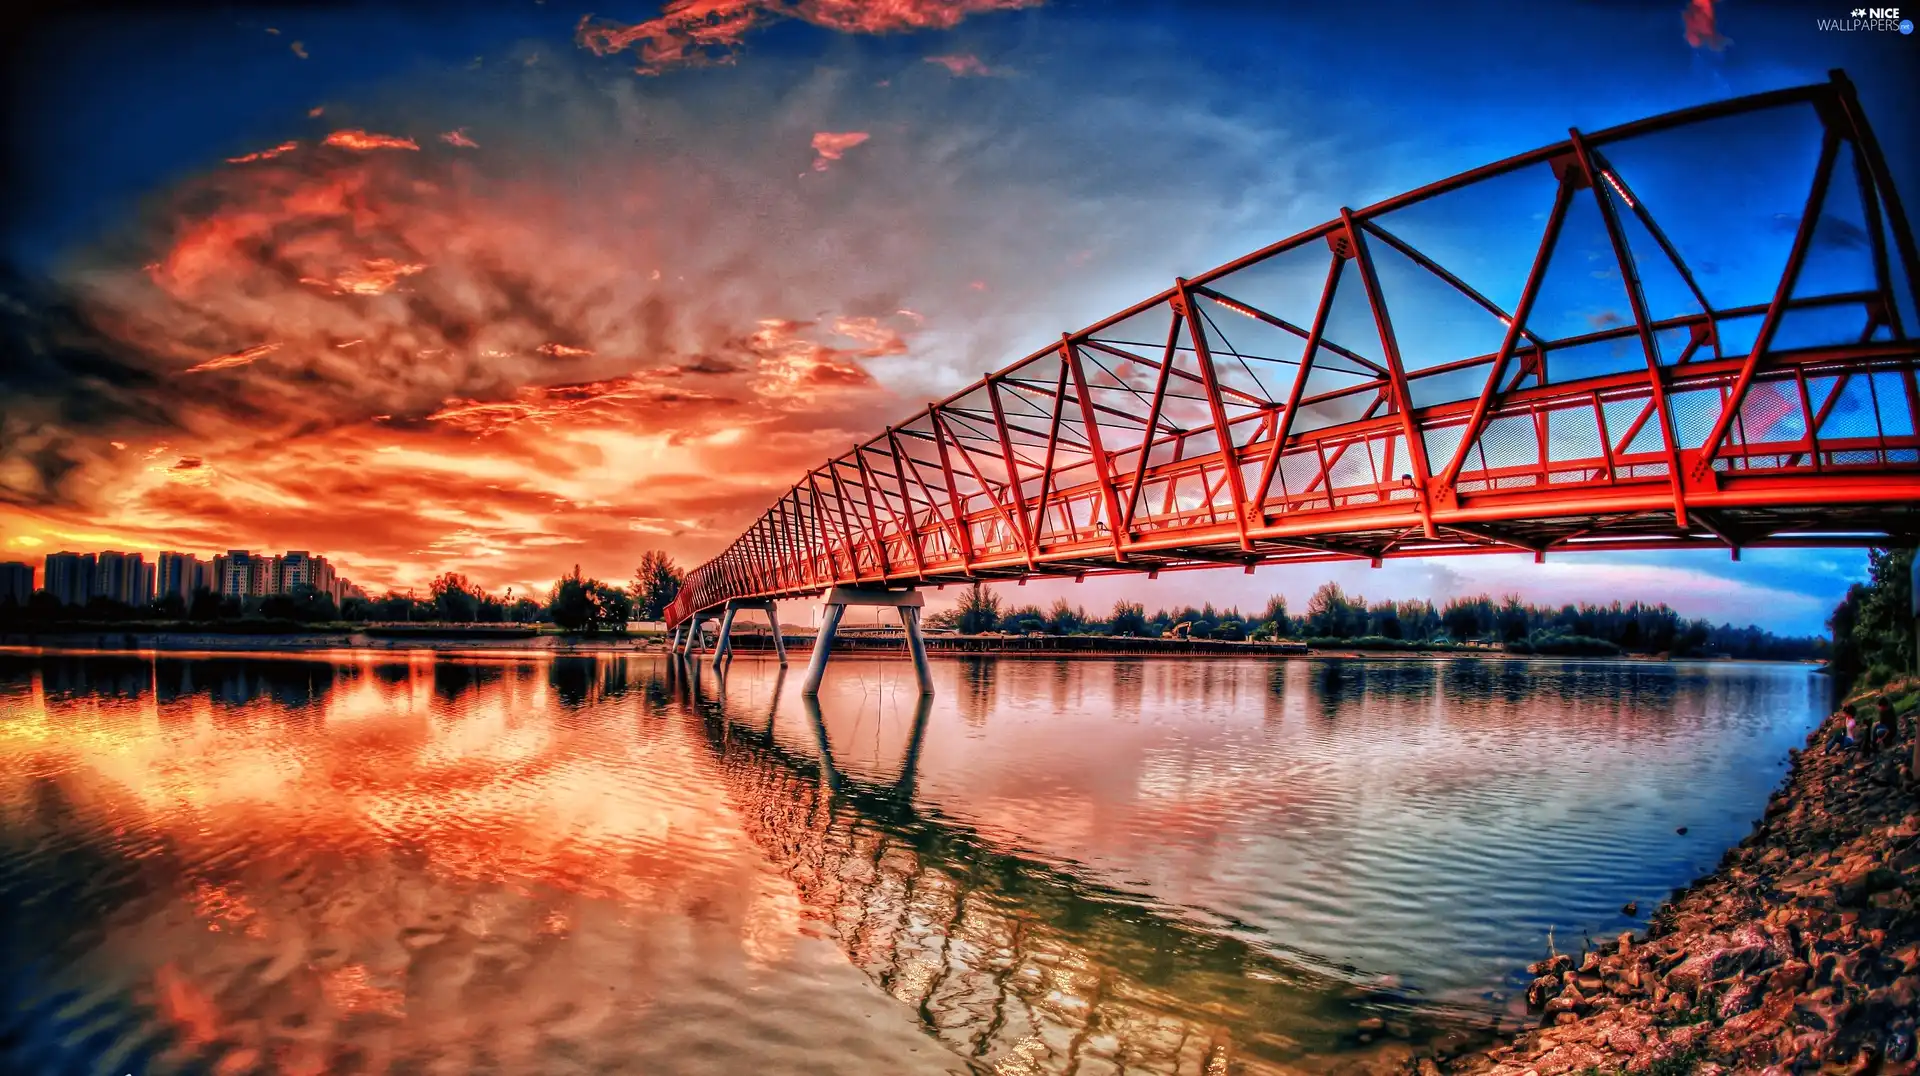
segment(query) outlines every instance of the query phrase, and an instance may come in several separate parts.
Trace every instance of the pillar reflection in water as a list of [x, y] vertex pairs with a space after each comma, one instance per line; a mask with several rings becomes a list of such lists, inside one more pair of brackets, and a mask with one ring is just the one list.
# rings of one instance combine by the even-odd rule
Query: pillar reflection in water
[[[744, 679], [737, 665], [733, 692], [691, 696], [724, 772], [731, 800], [753, 839], [796, 885], [807, 914], [827, 924], [849, 959], [959, 1054], [1005, 1073], [1258, 1073], [1292, 1071], [1303, 1055], [1331, 1049], [1360, 1015], [1343, 983], [1181, 922], [1138, 897], [1092, 884], [1058, 867], [995, 846], [967, 827], [915, 805], [915, 781], [935, 698], [893, 700], [911, 713], [909, 731], [892, 776], [858, 779], [842, 770], [824, 707], [867, 704], [856, 696], [796, 697], [805, 739], [780, 736], [763, 697], [746, 706], [731, 701]], [[992, 693], [994, 662], [957, 662], [956, 706], [967, 720], [968, 702]]]

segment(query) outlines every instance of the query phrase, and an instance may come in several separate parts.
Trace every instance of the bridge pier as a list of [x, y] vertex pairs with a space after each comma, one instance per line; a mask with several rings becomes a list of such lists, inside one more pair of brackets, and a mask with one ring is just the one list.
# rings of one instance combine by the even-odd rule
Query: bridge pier
[[704, 649], [704, 634], [703, 627], [706, 617], [702, 615], [695, 615], [686, 621], [686, 634], [680, 649], [681, 657], [691, 657], [697, 648]]
[[730, 599], [726, 604], [717, 636], [713, 659], [714, 666], [717, 670], [723, 661], [731, 655], [731, 631], [736, 611], [744, 609], [762, 610], [768, 618], [773, 634], [774, 647], [780, 664], [784, 666], [789, 663], [779, 625], [774, 601], [770, 599]]
[[925, 598], [916, 590], [892, 591], [835, 586], [825, 597], [825, 617], [818, 633], [802, 690], [804, 696], [816, 696], [829, 658], [834, 635], [848, 605], [897, 608], [906, 636], [922, 696], [933, 694], [933, 685], [919, 617]]

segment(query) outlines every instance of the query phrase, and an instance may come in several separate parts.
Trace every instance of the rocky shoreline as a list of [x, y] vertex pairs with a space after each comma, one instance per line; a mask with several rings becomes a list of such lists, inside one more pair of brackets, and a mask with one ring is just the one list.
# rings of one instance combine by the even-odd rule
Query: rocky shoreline
[[[1872, 756], [1855, 749], [1827, 751], [1833, 717], [1814, 730], [1752, 834], [1723, 858], [1716, 872], [1680, 891], [1653, 915], [1644, 934], [1629, 934], [1578, 955], [1553, 954], [1532, 966], [1527, 1002], [1540, 1023], [1503, 1046], [1455, 1057], [1428, 1056], [1410, 1060], [1407, 1071], [1424, 1076], [1609, 1076], [1614, 1073], [1649, 1073], [1655, 1076], [1832, 1073], [1895, 1076], [1920, 1072], [1915, 1056], [1916, 1017], [1920, 1015], [1920, 797], [1909, 772], [1920, 681], [1888, 688], [1902, 723], [1893, 745]], [[1872, 714], [1873, 692], [1861, 714]]]

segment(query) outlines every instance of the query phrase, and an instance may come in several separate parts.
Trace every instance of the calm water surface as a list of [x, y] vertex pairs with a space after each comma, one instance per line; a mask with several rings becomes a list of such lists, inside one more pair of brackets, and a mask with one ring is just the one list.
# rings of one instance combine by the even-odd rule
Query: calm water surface
[[743, 657], [722, 677], [649, 658], [344, 653], [274, 656], [0, 655], [0, 883], [9, 1010], [33, 1012], [33, 1034], [6, 1049], [65, 1050], [61, 1071], [368, 1073], [1188, 1073], [1328, 1071], [1370, 1054], [1355, 1028], [1369, 1015], [1387, 1019], [1386, 1037], [1514, 1017], [1520, 967], [1543, 952], [1550, 928], [1562, 950], [1627, 928], [1626, 901], [1648, 908], [1742, 837], [1821, 710], [1825, 682], [1802, 667], [1480, 660], [954, 660], [934, 665], [939, 694], [923, 705], [905, 663], [837, 658], [817, 705], [772, 663]]

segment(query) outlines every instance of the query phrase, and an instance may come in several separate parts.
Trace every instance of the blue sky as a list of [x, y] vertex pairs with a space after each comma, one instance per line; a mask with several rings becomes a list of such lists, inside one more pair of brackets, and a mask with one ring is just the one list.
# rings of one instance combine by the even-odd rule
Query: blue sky
[[[907, 357], [870, 363], [878, 382], [908, 401], [941, 395], [1055, 337], [1192, 274], [1358, 205], [1584, 130], [1737, 94], [1821, 80], [1842, 66], [1859, 86], [1908, 205], [1920, 205], [1920, 168], [1907, 114], [1920, 96], [1920, 40], [1895, 34], [1822, 34], [1815, 18], [1845, 15], [1844, 5], [1721, 3], [1718, 27], [1732, 43], [1720, 53], [1689, 47], [1677, 3], [1374, 3], [1275, 13], [1270, 4], [1053, 4], [976, 15], [945, 31], [862, 36], [784, 20], [749, 34], [734, 65], [634, 76], [629, 56], [598, 57], [575, 45], [574, 27], [586, 10], [550, 1], [472, 9], [185, 12], [44, 25], [15, 77], [8, 150], [18, 189], [0, 250], [28, 274], [67, 278], [148, 234], [156, 197], [195, 182], [223, 159], [345, 126], [412, 132], [468, 127], [483, 147], [513, 147], [515, 176], [600, 197], [624, 147], [637, 164], [687, 159], [729, 184], [742, 169], [740, 216], [765, 226], [717, 224], [715, 246], [750, 240], [790, 269], [752, 296], [757, 316], [809, 317], [890, 303], [927, 315]], [[1334, 572], [1373, 598], [1484, 590], [1663, 598], [1698, 612], [1750, 618], [1782, 630], [1815, 631], [1847, 582], [1864, 574], [1863, 552], [1752, 551], [1737, 565], [1721, 554], [1590, 555], [1569, 569], [1487, 557]], [[1253, 581], [1235, 573], [1184, 573], [1166, 599], [1258, 605], [1273, 588], [1305, 600], [1318, 569], [1265, 570]], [[871, 131], [871, 143], [835, 165], [837, 189], [808, 174], [807, 130]], [[949, 79], [927, 56], [973, 54], [1001, 77]], [[761, 173], [811, 192], [789, 221]], [[833, 415], [839, 445], [890, 417]], [[695, 560], [719, 544], [689, 528], [676, 552]], [[652, 17], [658, 8], [640, 3], [593, 14], [625, 23]], [[404, 543], [364, 558], [398, 580]], [[498, 576], [531, 580], [546, 564], [529, 559]], [[1782, 193], [1781, 209], [1797, 211], [1801, 192]], [[1102, 605], [1104, 587], [1072, 591]]]

